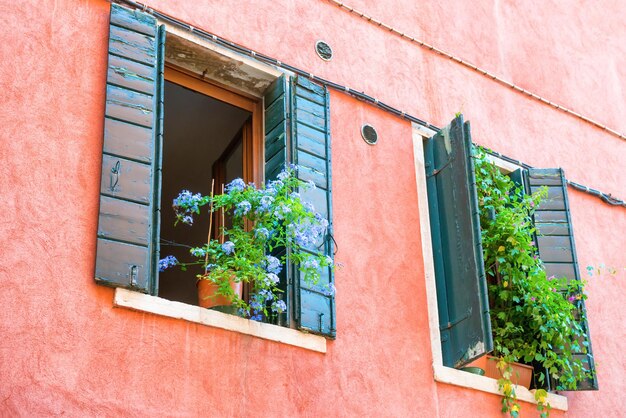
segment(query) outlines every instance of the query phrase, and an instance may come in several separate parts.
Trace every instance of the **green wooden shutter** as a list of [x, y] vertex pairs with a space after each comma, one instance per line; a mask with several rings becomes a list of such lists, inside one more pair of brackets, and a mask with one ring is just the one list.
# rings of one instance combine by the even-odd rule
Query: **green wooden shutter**
[[[545, 186], [549, 189], [547, 198], [540, 203], [534, 215], [534, 219], [537, 230], [537, 245], [540, 257], [544, 264], [547, 276], [566, 277], [570, 280], [580, 281], [579, 269], [576, 254], [567, 191], [567, 185], [562, 169], [528, 169], [527, 185], [532, 193]], [[586, 331], [585, 342], [581, 347], [587, 347], [587, 352], [576, 353], [575, 357], [583, 361], [588, 369], [594, 372], [592, 378], [579, 383], [577, 390], [597, 390], [598, 386], [590, 338], [585, 306], [583, 300], [576, 301], [577, 315]], [[552, 383], [553, 389], [559, 389]]]
[[[287, 81], [285, 76], [281, 76], [268, 87], [264, 97], [265, 139], [265, 177], [266, 181], [274, 180], [290, 161], [287, 139], [288, 131], [288, 120], [289, 98]], [[280, 283], [280, 288], [284, 291], [283, 298], [289, 309], [277, 318], [277, 322], [281, 325], [288, 326], [290, 322], [290, 313], [293, 302], [292, 285], [292, 272], [293, 268], [290, 264], [287, 257], [287, 266], [279, 273]], [[285, 254], [286, 248], [274, 249], [273, 255], [280, 258]]]
[[[312, 181], [317, 187], [299, 191], [303, 198], [313, 204], [315, 208], [329, 223], [328, 234], [308, 250], [333, 257], [332, 224], [330, 132], [329, 95], [327, 89], [301, 77], [291, 78], [291, 138], [290, 149], [293, 163], [298, 166], [297, 176], [304, 181]], [[335, 300], [333, 294], [327, 290], [334, 285], [333, 271], [329, 268], [323, 268], [320, 282], [315, 285], [307, 284], [298, 270], [294, 270], [295, 304], [295, 318], [299, 328], [332, 338], [336, 336]]]
[[443, 364], [450, 367], [459, 367], [494, 348], [489, 315], [487, 288], [484, 266], [473, 161], [471, 157], [470, 123], [463, 123], [463, 116], [459, 116], [425, 143], [425, 163], [432, 237], [443, 360]]
[[111, 286], [129, 288], [155, 294], [157, 289], [158, 238], [159, 234], [160, 178], [162, 133], [163, 67], [165, 31], [152, 16], [113, 4], [111, 8], [102, 169], [97, 246], [96, 279], [98, 283]]

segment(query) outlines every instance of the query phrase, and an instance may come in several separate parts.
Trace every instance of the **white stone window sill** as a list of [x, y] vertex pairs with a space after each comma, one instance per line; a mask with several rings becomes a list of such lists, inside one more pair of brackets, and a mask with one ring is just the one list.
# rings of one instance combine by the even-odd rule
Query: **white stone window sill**
[[[439, 365], [433, 365], [435, 381], [494, 394], [501, 396], [496, 379], [486, 377]], [[567, 411], [568, 407], [567, 397], [549, 392], [547, 400], [553, 409]], [[520, 386], [516, 386], [515, 390], [518, 400], [530, 403], [536, 404], [533, 393], [525, 387]]]
[[294, 346], [326, 354], [326, 338], [317, 335], [305, 333], [297, 330], [250, 320], [208, 309], [173, 301], [116, 287], [113, 304], [117, 307], [122, 307], [172, 318], [181, 319], [191, 322], [232, 331], [264, 339]]

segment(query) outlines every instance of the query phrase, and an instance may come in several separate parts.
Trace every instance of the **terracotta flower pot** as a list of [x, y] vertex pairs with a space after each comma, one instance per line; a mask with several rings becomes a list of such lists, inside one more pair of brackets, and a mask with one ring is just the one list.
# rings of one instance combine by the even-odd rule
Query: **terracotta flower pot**
[[[478, 367], [485, 370], [485, 376], [496, 379], [502, 378], [502, 375], [500, 371], [497, 367], [498, 358], [490, 355], [486, 355], [475, 360], [467, 365], [469, 367]], [[529, 389], [533, 374], [533, 367], [524, 364], [516, 363], [510, 363], [513, 370], [511, 378], [511, 382]]]
[[[219, 286], [208, 280], [202, 279], [198, 279], [197, 284], [196, 282], [198, 293], [198, 306], [205, 308], [210, 308], [218, 306], [230, 306], [232, 303], [228, 297], [217, 293]], [[235, 295], [241, 297], [242, 295], [243, 283], [234, 281], [234, 275], [230, 281], [230, 285]]]

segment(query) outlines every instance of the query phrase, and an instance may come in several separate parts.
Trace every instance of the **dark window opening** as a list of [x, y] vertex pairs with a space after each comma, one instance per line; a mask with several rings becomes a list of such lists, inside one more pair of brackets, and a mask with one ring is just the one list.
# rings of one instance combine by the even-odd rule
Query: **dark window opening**
[[[196, 216], [192, 227], [180, 223], [174, 228], [175, 215], [171, 207], [172, 200], [184, 189], [205, 195], [210, 194], [211, 182], [215, 178], [215, 192], [220, 193], [222, 186], [237, 177], [244, 177], [244, 136], [250, 125], [252, 113], [248, 111], [169, 81], [165, 81], [164, 99], [167, 110], [164, 114], [164, 128], [162, 174], [161, 227], [160, 240], [161, 256], [172, 255], [182, 262], [192, 260], [188, 246], [199, 246], [206, 242], [209, 225], [209, 219], [206, 207], [200, 216]], [[159, 296], [167, 299], [197, 305], [196, 275], [203, 272], [201, 266], [191, 266], [185, 272], [178, 268], [169, 269], [159, 274]]]

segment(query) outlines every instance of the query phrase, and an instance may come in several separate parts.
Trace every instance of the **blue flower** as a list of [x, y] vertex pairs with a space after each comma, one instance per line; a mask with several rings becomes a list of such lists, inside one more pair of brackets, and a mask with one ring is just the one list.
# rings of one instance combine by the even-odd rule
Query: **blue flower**
[[318, 269], [320, 266], [320, 264], [318, 260], [314, 258], [310, 258], [303, 262], [303, 267], [307, 269]]
[[289, 177], [289, 173], [288, 170], [282, 170], [277, 176], [278, 179], [282, 181], [288, 178]]
[[222, 250], [223, 250], [225, 254], [230, 255], [234, 252], [235, 246], [235, 244], [231, 241], [226, 241], [226, 242], [222, 244]]
[[278, 283], [280, 279], [279, 278], [276, 273], [268, 273], [266, 276], [266, 277], [271, 283], [276, 284]]
[[159, 261], [158, 266], [159, 264], [159, 271], [162, 272], [168, 268], [174, 266], [178, 264], [178, 260], [173, 256], [170, 255], [160, 260]]
[[199, 207], [203, 200], [201, 194], [198, 193], [194, 194], [187, 190], [183, 190], [173, 201], [172, 205], [178, 219], [184, 223], [191, 225], [193, 223], [193, 219], [192, 215], [195, 213], [199, 213]]
[[246, 185], [244, 181], [240, 178], [236, 178], [227, 185], [226, 184], [225, 190], [228, 194], [232, 191], [243, 191]]
[[236, 208], [235, 211], [235, 215], [243, 216], [247, 214], [250, 210], [251, 206], [250, 202], [246, 201], [241, 201], [243, 202], [238, 203]]
[[206, 251], [202, 248], [191, 248], [190, 251], [191, 255], [195, 257], [203, 257], [206, 255]]
[[256, 314], [251, 316], [250, 319], [256, 321], [262, 321], [262, 315], [260, 313], [256, 313]]
[[267, 211], [269, 210], [272, 203], [273, 203], [274, 199], [271, 195], [266, 195], [261, 198], [259, 210], [262, 211]]
[[268, 239], [270, 234], [270, 233], [267, 228], [261, 227], [262, 228], [255, 229], [255, 235], [257, 238]]
[[271, 308], [273, 312], [276, 312], [281, 313], [285, 311], [287, 307], [286, 306], [285, 302], [282, 300], [278, 300], [274, 302], [273, 302]]
[[279, 274], [282, 269], [281, 263], [279, 259], [273, 256], [269, 255], [267, 256], [266, 257], [266, 265], [265, 269], [270, 273], [277, 274]]

